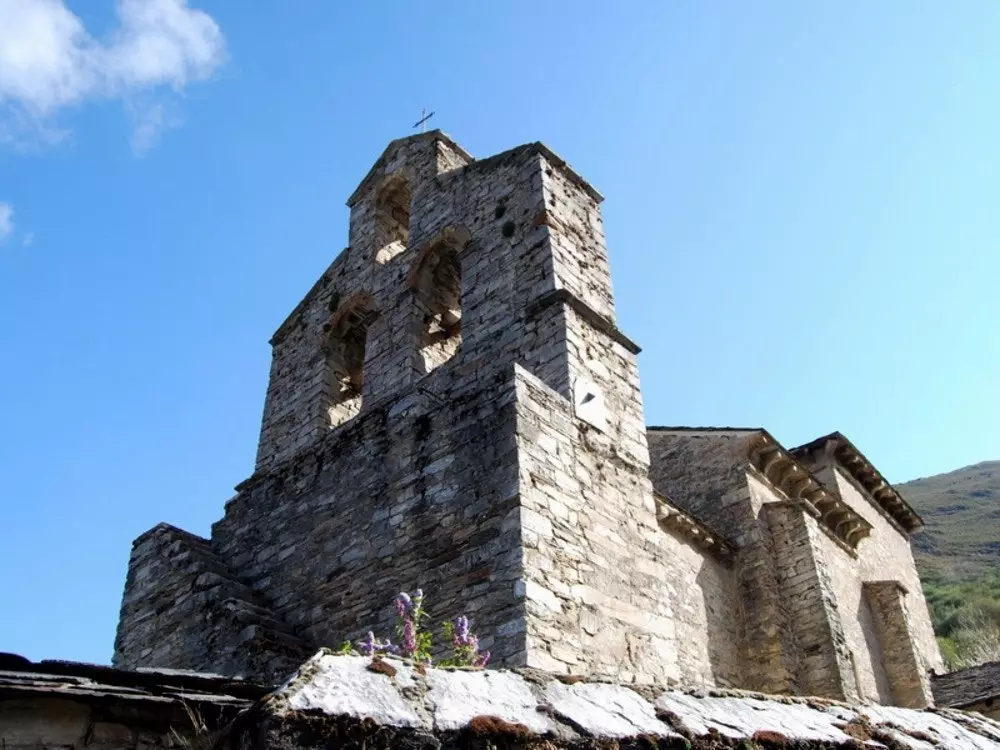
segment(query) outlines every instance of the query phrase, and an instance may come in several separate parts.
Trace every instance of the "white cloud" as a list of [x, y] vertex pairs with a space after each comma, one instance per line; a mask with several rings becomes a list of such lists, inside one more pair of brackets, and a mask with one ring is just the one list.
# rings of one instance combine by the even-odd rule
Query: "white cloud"
[[[51, 120], [62, 109], [94, 99], [120, 99], [128, 103], [166, 87], [178, 94], [190, 84], [208, 78], [223, 64], [226, 55], [224, 38], [214, 19], [203, 11], [188, 7], [187, 0], [116, 0], [118, 27], [102, 40], [92, 36], [63, 0], [0, 0], [0, 126], [9, 132], [0, 132], [0, 144], [34, 129], [32, 135], [60, 133]], [[176, 121], [165, 116], [161, 106], [144, 104], [151, 112], [139, 116], [130, 111], [141, 144], [152, 144], [164, 127], [169, 127]]]
[[22, 241], [22, 246], [26, 247], [30, 247], [34, 243], [35, 237], [34, 232], [28, 232], [24, 234]]
[[8, 203], [0, 202], [0, 245], [13, 235], [14, 231], [14, 223], [13, 219], [14, 211], [12, 206]]

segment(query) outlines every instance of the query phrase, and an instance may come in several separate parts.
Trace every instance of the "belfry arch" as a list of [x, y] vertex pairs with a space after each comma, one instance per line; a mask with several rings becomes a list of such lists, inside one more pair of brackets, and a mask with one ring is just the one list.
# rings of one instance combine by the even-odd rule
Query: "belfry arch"
[[461, 298], [462, 280], [461, 253], [470, 238], [468, 230], [449, 228], [427, 244], [414, 262], [408, 281], [414, 299], [414, 335], [415, 341], [414, 368], [418, 375], [429, 373], [452, 358], [458, 350], [462, 340], [461, 325], [462, 321]]
[[364, 377], [364, 368], [368, 328], [376, 316], [370, 295], [361, 293], [353, 296], [339, 305], [334, 313], [324, 340], [325, 365], [323, 399], [323, 412], [330, 428], [336, 427], [354, 417], [361, 409]]
[[386, 263], [404, 251], [409, 245], [411, 205], [412, 198], [410, 185], [405, 175], [400, 174], [390, 178], [378, 193], [375, 202], [375, 212], [376, 216], [375, 227], [376, 232], [375, 241], [376, 246], [375, 259], [377, 263]]

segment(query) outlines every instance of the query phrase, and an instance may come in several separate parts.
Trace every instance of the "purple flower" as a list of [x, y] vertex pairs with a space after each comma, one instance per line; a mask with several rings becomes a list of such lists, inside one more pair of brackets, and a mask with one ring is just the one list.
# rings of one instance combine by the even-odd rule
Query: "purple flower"
[[370, 657], [380, 654], [390, 653], [394, 654], [399, 652], [399, 647], [393, 645], [389, 639], [382, 642], [376, 639], [373, 632], [369, 631], [366, 636], [362, 641], [358, 641], [359, 650], [362, 655]]
[[486, 667], [491, 657], [491, 652], [488, 650], [477, 655], [473, 663], [473, 666], [482, 668]]
[[411, 656], [415, 652], [417, 647], [416, 634], [416, 630], [412, 619], [406, 618], [403, 627], [403, 646], [404, 652], [407, 656]]
[[413, 603], [409, 595], [402, 591], [397, 597], [395, 601], [397, 613], [400, 617], [405, 617], [413, 610]]
[[464, 616], [460, 616], [455, 621], [453, 642], [456, 647], [465, 648], [475, 652], [478, 648], [478, 637], [469, 632], [469, 623], [468, 618]]

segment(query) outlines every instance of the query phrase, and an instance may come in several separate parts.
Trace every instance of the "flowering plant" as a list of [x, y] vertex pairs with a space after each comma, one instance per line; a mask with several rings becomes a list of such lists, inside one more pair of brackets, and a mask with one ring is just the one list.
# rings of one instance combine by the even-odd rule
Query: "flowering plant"
[[431, 664], [431, 658], [432, 638], [430, 633], [421, 629], [421, 623], [427, 616], [423, 609], [424, 601], [424, 595], [421, 589], [417, 589], [412, 595], [402, 591], [396, 598], [395, 603], [397, 615], [397, 633], [402, 641], [402, 654], [418, 663]]
[[364, 639], [358, 642], [358, 649], [363, 656], [378, 656], [388, 654], [396, 654], [400, 652], [400, 648], [387, 639], [383, 642], [376, 639], [373, 632], [369, 631]]
[[443, 626], [444, 636], [452, 641], [453, 653], [452, 659], [448, 660], [448, 665], [459, 666], [486, 667], [491, 657], [490, 651], [479, 651], [479, 638], [469, 630], [469, 619], [463, 615], [457, 618], [454, 622], [445, 622]]
[[[378, 640], [372, 631], [368, 632], [365, 638], [353, 644], [346, 640], [338, 652], [345, 655], [359, 653], [364, 656], [377, 657], [388, 655], [400, 655], [412, 659], [416, 664], [430, 665], [432, 660], [433, 640], [431, 632], [423, 627], [423, 622], [429, 618], [424, 609], [424, 594], [420, 588], [411, 593], [401, 592], [394, 601], [397, 618], [396, 628], [399, 644], [394, 644], [388, 639]], [[443, 635], [452, 644], [452, 656], [441, 662], [441, 666], [460, 666], [484, 668], [490, 660], [490, 651], [479, 651], [479, 638], [471, 632], [468, 618], [463, 615], [452, 621], [446, 621], [442, 626]]]

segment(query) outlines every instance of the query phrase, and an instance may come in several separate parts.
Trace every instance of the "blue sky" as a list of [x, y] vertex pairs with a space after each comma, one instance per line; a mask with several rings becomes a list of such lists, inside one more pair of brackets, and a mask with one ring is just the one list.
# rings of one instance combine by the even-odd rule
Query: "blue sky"
[[656, 425], [764, 425], [789, 446], [841, 429], [895, 482], [1000, 457], [1000, 319], [997, 288], [1000, 277], [1000, 5], [993, 0], [866, 2], [551, 2], [351, 3], [218, 0], [0, 0], [0, 389], [1, 393], [0, 649], [33, 657], [109, 661], [131, 539], [162, 519], [206, 535], [235, 485], [251, 473], [269, 363], [268, 337], [347, 241], [346, 199], [389, 140], [408, 134], [424, 106], [437, 112], [432, 122], [480, 157], [535, 139], [546, 142], [601, 190], [621, 327], [644, 347], [640, 360], [648, 422]]

